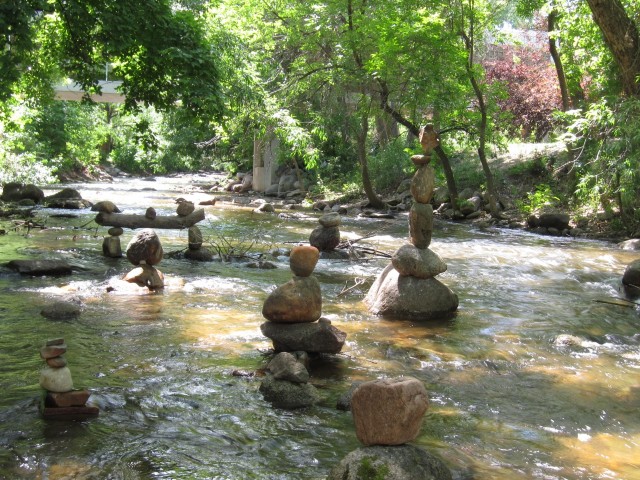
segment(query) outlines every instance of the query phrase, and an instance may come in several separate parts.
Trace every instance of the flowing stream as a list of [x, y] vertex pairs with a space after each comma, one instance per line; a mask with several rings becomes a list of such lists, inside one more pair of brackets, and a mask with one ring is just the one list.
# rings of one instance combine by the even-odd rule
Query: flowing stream
[[[619, 283], [626, 265], [639, 256], [604, 242], [535, 236], [521, 231], [494, 229], [480, 231], [466, 225], [437, 222], [431, 249], [446, 261], [449, 270], [438, 277], [460, 296], [460, 308], [454, 319], [427, 323], [385, 320], [371, 315], [361, 301], [369, 286], [390, 260], [379, 257], [357, 261], [321, 259], [314, 273], [322, 285], [323, 315], [348, 334], [344, 352], [314, 365], [310, 377], [324, 399], [313, 408], [291, 411], [273, 409], [259, 394], [260, 374], [238, 376], [238, 372], [259, 373], [266, 363], [271, 342], [260, 333], [262, 303], [270, 290], [292, 278], [287, 256], [271, 257], [268, 250], [307, 241], [318, 215], [298, 219], [271, 214], [253, 214], [251, 208], [222, 204], [205, 207], [207, 219], [199, 224], [205, 237], [220, 248], [229, 239], [242, 239], [244, 247], [277, 265], [277, 269], [249, 268], [244, 261], [193, 262], [167, 255], [157, 267], [165, 274], [166, 289], [153, 293], [137, 288], [108, 290], [114, 282], [133, 267], [125, 259], [105, 259], [101, 246], [107, 227], [86, 226], [96, 212], [38, 209], [36, 220], [45, 224], [47, 229], [19, 229], [0, 237], [0, 265], [17, 258], [65, 258], [76, 270], [68, 277], [25, 277], [0, 266], [0, 479], [323, 479], [340, 459], [359, 446], [350, 413], [336, 410], [336, 401], [352, 382], [407, 374], [425, 382], [431, 401], [417, 445], [440, 455], [458, 479], [640, 479], [640, 322], [638, 309], [601, 302], [622, 296]], [[64, 337], [68, 346], [67, 358], [76, 386], [92, 390], [91, 402], [101, 409], [99, 417], [81, 421], [47, 421], [40, 416], [39, 349], [48, 338]], [[174, 215], [177, 196], [197, 201], [210, 197], [193, 188], [211, 179], [196, 177], [159, 178], [155, 183], [123, 178], [111, 183], [74, 185], [88, 201], [112, 200], [126, 213], [142, 213], [152, 205], [160, 215]], [[341, 236], [354, 239], [375, 233], [360, 244], [391, 253], [408, 239], [406, 216], [394, 221], [344, 217]], [[81, 302], [82, 316], [70, 321], [53, 321], [39, 314], [44, 306], [60, 300]], [[187, 247], [186, 231], [158, 230], [166, 254]], [[559, 335], [578, 336], [579, 342], [557, 342]], [[134, 232], [126, 230], [122, 238], [123, 250]], [[76, 213], [76, 218], [57, 217], [61, 213]], [[362, 287], [350, 289], [357, 281], [366, 281]]]

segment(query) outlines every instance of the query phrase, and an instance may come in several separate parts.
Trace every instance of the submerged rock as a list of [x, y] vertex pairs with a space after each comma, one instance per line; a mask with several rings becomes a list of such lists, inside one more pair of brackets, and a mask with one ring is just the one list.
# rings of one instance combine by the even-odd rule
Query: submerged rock
[[373, 479], [396, 480], [451, 480], [452, 476], [450, 471], [441, 459], [430, 453], [413, 445], [403, 445], [399, 446], [373, 446], [361, 448], [351, 452], [337, 465], [331, 471], [326, 480], [354, 480]]
[[72, 272], [72, 268], [65, 260], [51, 260], [33, 259], [31, 260], [12, 260], [7, 265], [9, 268], [21, 274], [36, 276], [52, 275], [53, 276], [70, 275]]
[[320, 396], [314, 386], [308, 383], [296, 383], [284, 380], [275, 379], [273, 375], [267, 375], [262, 382], [259, 389], [263, 395], [265, 400], [271, 403], [275, 408], [294, 409], [312, 406], [320, 400]]

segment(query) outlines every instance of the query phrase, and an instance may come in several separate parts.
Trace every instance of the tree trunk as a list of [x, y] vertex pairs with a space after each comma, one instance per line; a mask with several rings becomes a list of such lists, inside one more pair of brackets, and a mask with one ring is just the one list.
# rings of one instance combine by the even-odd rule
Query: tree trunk
[[374, 190], [369, 173], [368, 164], [366, 144], [369, 123], [367, 112], [363, 112], [361, 129], [357, 135], [357, 155], [361, 170], [363, 187], [371, 207], [378, 209], [384, 208], [385, 204], [377, 195]]
[[602, 32], [605, 42], [612, 53], [620, 72], [623, 90], [627, 96], [640, 96], [640, 84], [637, 79], [640, 75], [640, 39], [637, 27], [633, 20], [629, 18], [620, 0], [587, 0], [594, 20]]
[[493, 176], [486, 157], [486, 139], [488, 120], [487, 108], [483, 93], [473, 71], [473, 44], [471, 38], [463, 32], [461, 33], [468, 55], [468, 60], [465, 66], [471, 84], [478, 102], [478, 109], [481, 115], [481, 119], [478, 131], [478, 153], [487, 184], [487, 191], [489, 199], [490, 215], [495, 218], [499, 217], [497, 205], [497, 193]]
[[178, 229], [191, 227], [205, 218], [205, 214], [203, 209], [199, 209], [186, 216], [158, 216], [154, 218], [147, 218], [145, 215], [108, 213], [102, 212], [96, 215], [95, 221], [98, 225], [128, 228]]
[[568, 111], [571, 107], [571, 103], [568, 91], [567, 82], [563, 66], [557, 47], [556, 41], [552, 34], [555, 30], [555, 24], [558, 13], [553, 9], [548, 16], [549, 49], [551, 55], [555, 66], [562, 99], [563, 111]]

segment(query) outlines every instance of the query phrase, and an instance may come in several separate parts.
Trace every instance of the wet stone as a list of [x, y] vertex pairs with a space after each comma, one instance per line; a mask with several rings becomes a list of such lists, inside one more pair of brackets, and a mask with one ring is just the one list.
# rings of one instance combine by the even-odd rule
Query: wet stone
[[431, 243], [433, 227], [433, 207], [429, 204], [420, 203], [414, 202], [409, 213], [409, 230], [410, 240], [413, 245], [420, 249], [426, 249]]
[[322, 226], [326, 228], [335, 227], [339, 226], [341, 223], [341, 219], [340, 215], [336, 212], [332, 212], [324, 215], [319, 218], [319, 222]]
[[187, 216], [195, 211], [195, 204], [189, 201], [184, 201], [179, 203], [176, 209], [176, 212], [178, 216]]
[[105, 257], [112, 258], [120, 258], [123, 256], [120, 239], [118, 236], [110, 236], [104, 238], [102, 246], [103, 254]]
[[412, 179], [410, 191], [415, 201], [419, 203], [428, 204], [432, 198], [435, 186], [435, 174], [433, 168], [428, 165], [424, 165], [417, 169]]
[[89, 398], [91, 394], [88, 390], [74, 390], [66, 392], [49, 392], [46, 397], [47, 406], [57, 407], [61, 407], [84, 406]]
[[296, 246], [292, 248], [290, 255], [290, 268], [295, 275], [301, 277], [307, 277], [312, 274], [318, 261], [320, 254], [319, 250], [315, 247], [311, 246]]
[[56, 368], [61, 368], [67, 366], [67, 360], [62, 356], [59, 356], [55, 357], [46, 359], [46, 362], [49, 367]]
[[41, 371], [40, 378], [40, 386], [46, 390], [52, 392], [67, 392], [73, 390], [73, 383], [70, 371], [68, 367], [56, 368], [46, 367]]
[[111, 227], [113, 228], [109, 228], [108, 233], [110, 236], [114, 236], [116, 237], [121, 236], [124, 232], [123, 228], [121, 227]]

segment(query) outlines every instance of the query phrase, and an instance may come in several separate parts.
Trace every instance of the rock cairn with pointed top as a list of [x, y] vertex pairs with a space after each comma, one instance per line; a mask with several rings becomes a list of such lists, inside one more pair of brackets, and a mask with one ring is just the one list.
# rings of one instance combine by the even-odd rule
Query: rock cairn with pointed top
[[424, 154], [411, 156], [411, 160], [417, 168], [411, 183], [411, 192], [414, 202], [409, 213], [409, 231], [410, 243], [401, 246], [392, 257], [392, 261], [374, 282], [364, 301], [373, 313], [392, 318], [430, 320], [449, 316], [458, 309], [458, 297], [447, 287], [434, 277], [447, 270], [447, 266], [437, 254], [429, 249], [433, 228], [433, 209], [430, 203], [434, 191], [435, 175], [430, 163], [432, 150], [440, 144], [436, 133], [430, 124], [421, 129], [420, 140]]

